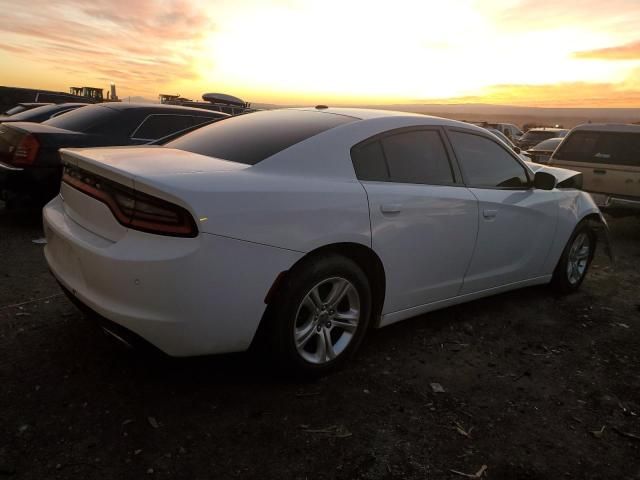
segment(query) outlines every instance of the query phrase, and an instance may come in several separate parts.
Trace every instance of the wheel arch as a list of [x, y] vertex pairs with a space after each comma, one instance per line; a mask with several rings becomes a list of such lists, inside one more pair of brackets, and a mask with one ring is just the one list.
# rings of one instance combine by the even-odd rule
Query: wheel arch
[[334, 254], [343, 256], [355, 262], [364, 272], [370, 284], [372, 297], [372, 317], [370, 325], [375, 327], [379, 325], [386, 293], [386, 275], [382, 261], [372, 248], [362, 244], [349, 242], [341, 242], [322, 246], [307, 253], [294, 263], [289, 270], [281, 272], [275, 279], [264, 300], [267, 307], [254, 337], [253, 344], [259, 343], [255, 340], [262, 338], [268, 327], [269, 320], [271, 316], [273, 304], [287, 282], [290, 272], [304, 263], [323, 256]]
[[586, 222], [596, 234], [597, 242], [603, 245], [606, 253], [612, 263], [616, 262], [611, 242], [609, 228], [607, 223], [600, 211], [587, 213], [580, 219], [580, 223]]

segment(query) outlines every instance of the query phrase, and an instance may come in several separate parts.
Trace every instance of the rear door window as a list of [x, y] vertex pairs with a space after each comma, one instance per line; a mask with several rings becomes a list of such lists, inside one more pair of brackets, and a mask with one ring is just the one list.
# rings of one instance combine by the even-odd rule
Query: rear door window
[[437, 185], [450, 184], [454, 182], [453, 174], [447, 153], [438, 132], [433, 130], [421, 130], [395, 134], [382, 138], [382, 144], [389, 170], [390, 180], [395, 182]]
[[454, 183], [454, 176], [448, 155], [439, 132], [435, 130], [413, 130], [390, 134], [354, 147], [351, 154], [357, 178], [361, 180], [437, 185], [449, 185]]
[[374, 140], [353, 148], [351, 154], [357, 178], [364, 181], [389, 181], [390, 177], [389, 172], [382, 148], [382, 143], [378, 140]]
[[497, 142], [476, 134], [450, 131], [449, 135], [457, 158], [460, 164], [467, 185], [471, 187], [486, 188], [501, 188], [524, 189], [529, 187], [529, 180], [524, 166], [518, 161], [501, 145]]

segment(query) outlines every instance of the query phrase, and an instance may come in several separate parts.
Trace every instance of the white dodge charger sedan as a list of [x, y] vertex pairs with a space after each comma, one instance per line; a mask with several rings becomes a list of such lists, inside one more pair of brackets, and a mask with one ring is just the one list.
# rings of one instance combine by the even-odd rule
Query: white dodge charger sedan
[[114, 335], [144, 339], [173, 357], [247, 350], [256, 337], [265, 341], [282, 364], [304, 374], [321, 374], [342, 364], [358, 348], [368, 327], [381, 327], [429, 311], [526, 286], [549, 283], [564, 293], [577, 289], [585, 277], [596, 246], [596, 230], [607, 226], [589, 195], [579, 190], [580, 174], [568, 170], [537, 166], [536, 172], [483, 128], [451, 120], [396, 112], [318, 107], [264, 111], [226, 119], [193, 131], [161, 147], [124, 147], [60, 150], [65, 167], [60, 195], [45, 207], [46, 258], [53, 274], [73, 301], [91, 311]]

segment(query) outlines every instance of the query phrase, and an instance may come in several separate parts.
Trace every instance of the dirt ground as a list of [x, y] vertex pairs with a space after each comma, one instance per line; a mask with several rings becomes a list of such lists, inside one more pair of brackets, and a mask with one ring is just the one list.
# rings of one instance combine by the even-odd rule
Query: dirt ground
[[[287, 382], [264, 367], [260, 359], [240, 355], [182, 360], [163, 359], [126, 350], [89, 322], [63, 296], [45, 267], [41, 246], [31, 242], [42, 235], [38, 213], [0, 211], [0, 479], [210, 479], [214, 478], [341, 479], [457, 479], [472, 478], [509, 479], [640, 479], [640, 220], [631, 218], [610, 220], [618, 261], [613, 269], [600, 253], [580, 293], [567, 297], [554, 297], [546, 287], [529, 288], [433, 313], [369, 333], [360, 353], [344, 371], [308, 384]], [[445, 392], [434, 392], [433, 383], [441, 384]]]

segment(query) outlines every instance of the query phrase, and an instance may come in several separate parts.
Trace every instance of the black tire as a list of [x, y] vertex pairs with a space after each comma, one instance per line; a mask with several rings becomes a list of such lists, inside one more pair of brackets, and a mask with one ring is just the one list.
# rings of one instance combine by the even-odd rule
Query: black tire
[[[277, 365], [284, 371], [297, 377], [310, 378], [320, 376], [342, 367], [357, 350], [363, 339], [370, 322], [372, 305], [370, 285], [366, 276], [356, 263], [345, 257], [335, 254], [322, 257], [312, 258], [299, 264], [288, 274], [284, 284], [274, 300], [270, 314], [268, 335], [272, 352], [276, 354]], [[342, 333], [350, 333], [335, 324], [330, 325], [336, 318], [321, 315], [314, 319], [314, 312], [302, 303], [314, 288], [332, 288], [342, 280], [346, 280], [351, 285], [346, 287], [349, 292], [345, 297], [348, 304], [353, 297], [353, 289], [358, 294], [359, 318], [355, 329], [347, 340], [343, 340]], [[314, 364], [302, 355], [312, 355], [308, 352], [300, 353], [296, 346], [295, 333], [301, 323], [309, 325], [313, 322], [324, 322], [330, 339], [332, 335], [337, 337], [336, 346], [342, 342], [347, 344], [335, 358]], [[309, 340], [307, 345], [321, 341], [325, 346], [327, 341], [314, 336], [324, 336], [324, 330], [317, 330], [308, 336]], [[339, 307], [335, 307], [334, 314], [339, 314]], [[313, 326], [309, 332], [318, 328]]]
[[[565, 294], [575, 292], [579, 288], [587, 274], [590, 265], [596, 250], [597, 241], [597, 237], [594, 231], [590, 226], [588, 221], [582, 221], [576, 228], [570, 238], [554, 271], [550, 286], [558, 293]], [[576, 247], [575, 243], [583, 234], [589, 243], [589, 250], [584, 269], [578, 278], [569, 274], [569, 264], [572, 254], [572, 249]]]

